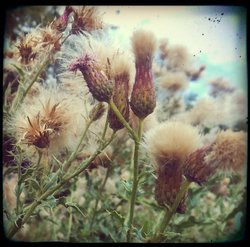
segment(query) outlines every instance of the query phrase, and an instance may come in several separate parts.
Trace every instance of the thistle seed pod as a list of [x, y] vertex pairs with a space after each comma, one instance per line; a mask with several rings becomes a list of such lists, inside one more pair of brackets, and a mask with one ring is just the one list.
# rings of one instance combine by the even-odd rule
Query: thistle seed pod
[[[177, 160], [173, 160], [165, 163], [162, 163], [160, 167], [159, 165], [158, 172], [157, 170], [158, 176], [156, 181], [155, 192], [155, 198], [158, 204], [162, 206], [167, 205], [171, 207], [173, 204], [180, 189], [182, 182], [182, 173], [179, 162]], [[179, 205], [177, 209], [178, 214], [179, 213], [184, 213], [186, 208], [185, 203], [185, 198], [184, 198]]]
[[90, 92], [94, 98], [101, 102], [107, 102], [111, 99], [114, 85], [112, 80], [109, 80], [107, 76], [101, 68], [101, 67], [96, 61], [94, 58], [87, 54], [84, 54], [79, 58], [75, 61], [69, 65], [69, 70], [74, 72], [79, 69], [81, 72], [86, 82]]
[[211, 150], [204, 159], [207, 164], [217, 169], [226, 170], [231, 170], [235, 172], [239, 172], [243, 170], [246, 166], [247, 148], [247, 136], [245, 132], [241, 131], [237, 132], [233, 132], [233, 131], [229, 129], [221, 132], [217, 135], [216, 141], [212, 145]]
[[[114, 90], [113, 99], [112, 97], [114, 103], [125, 119], [127, 122], [129, 119], [129, 102], [128, 98], [129, 84], [129, 74], [125, 72], [121, 74], [120, 74], [115, 77], [115, 86]], [[118, 130], [124, 128], [123, 124], [120, 121], [112, 110], [110, 109], [108, 113], [108, 119], [110, 128], [114, 130]]]
[[132, 43], [135, 56], [136, 60], [136, 72], [135, 81], [132, 92], [131, 97], [130, 104], [131, 108], [137, 117], [141, 119], [146, 117], [153, 112], [156, 105], [156, 99], [154, 87], [153, 83], [152, 64], [153, 55], [156, 48], [156, 42], [155, 37], [151, 33], [140, 30], [135, 32], [132, 38]]
[[215, 171], [215, 169], [207, 164], [204, 160], [205, 156], [211, 151], [211, 146], [207, 146], [197, 150], [191, 154], [189, 155], [184, 164], [184, 174], [188, 180], [196, 183], [200, 185], [204, 184], [208, 179]]

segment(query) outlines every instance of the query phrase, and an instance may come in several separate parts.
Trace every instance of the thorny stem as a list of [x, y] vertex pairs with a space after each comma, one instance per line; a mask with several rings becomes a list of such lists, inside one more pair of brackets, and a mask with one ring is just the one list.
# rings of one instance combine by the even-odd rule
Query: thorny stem
[[91, 120], [87, 122], [85, 129], [82, 135], [77, 147], [73, 153], [72, 153], [63, 166], [64, 167], [64, 171], [67, 172], [70, 166], [72, 161], [74, 160], [78, 153], [78, 152], [83, 140], [84, 140], [85, 137], [89, 128], [93, 122], [93, 120], [92, 122]]
[[175, 201], [173, 205], [170, 209], [165, 211], [165, 214], [158, 228], [158, 229], [153, 237], [149, 242], [161, 242], [162, 240], [163, 235], [164, 231], [166, 228], [172, 217], [175, 213], [180, 203], [189, 187], [192, 182], [188, 180], [185, 180], [185, 181], [182, 185], [176, 197]]
[[128, 131], [131, 135], [134, 140], [138, 142], [138, 137], [134, 131], [127, 122], [122, 115], [112, 100], [110, 100], [109, 103], [110, 108], [111, 108], [117, 117], [124, 126]]
[[110, 165], [107, 169], [105, 177], [102, 185], [98, 193], [98, 194], [95, 205], [94, 209], [93, 214], [90, 225], [90, 230], [91, 232], [92, 228], [97, 212], [98, 203], [99, 203], [101, 195], [102, 195], [103, 190], [105, 186], [109, 175], [111, 170], [111, 169]]
[[85, 170], [91, 163], [96, 157], [99, 154], [111, 143], [115, 136], [114, 132], [110, 139], [106, 142], [101, 144], [99, 147], [91, 157], [80, 164], [80, 168], [71, 175], [69, 176], [65, 176], [57, 185], [50, 189], [45, 192], [28, 207], [25, 209], [28, 211], [24, 212], [24, 217], [18, 219], [17, 222], [12, 225], [9, 230], [7, 236], [9, 238], [13, 237], [21, 228], [23, 224], [25, 224], [36, 208], [39, 204], [49, 196], [52, 195], [58, 190], [65, 184], [71, 180], [73, 178], [77, 176]]
[[138, 139], [139, 140], [135, 140], [134, 157], [133, 177], [133, 185], [132, 189], [130, 205], [129, 216], [128, 225], [127, 238], [127, 242], [130, 242], [131, 240], [131, 230], [133, 222], [134, 210], [136, 198], [138, 182], [138, 170], [139, 152], [139, 148], [142, 135], [143, 127], [143, 119], [139, 119]]

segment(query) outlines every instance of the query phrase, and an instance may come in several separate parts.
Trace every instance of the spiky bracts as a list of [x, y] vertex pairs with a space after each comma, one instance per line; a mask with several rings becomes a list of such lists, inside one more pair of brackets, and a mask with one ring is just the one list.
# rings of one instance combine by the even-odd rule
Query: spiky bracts
[[[129, 94], [130, 69], [130, 65], [126, 60], [127, 58], [123, 56], [119, 55], [113, 61], [111, 67], [111, 77], [114, 79], [115, 83], [114, 91], [112, 99], [114, 103], [126, 121], [129, 121], [129, 112], [130, 114], [129, 106], [129, 102], [128, 98]], [[110, 109], [108, 113], [109, 126], [114, 130], [118, 130], [124, 128], [123, 124], [120, 121], [112, 110]]]
[[[174, 202], [179, 191], [182, 183], [182, 173], [181, 168], [179, 162], [179, 160], [173, 160], [175, 159], [171, 160], [166, 160], [164, 163], [164, 160], [161, 160], [161, 164], [158, 168], [157, 173], [157, 177], [155, 187], [155, 198], [158, 204], [163, 206], [166, 205], [171, 206]], [[185, 201], [185, 197], [178, 206], [177, 211], [179, 213], [184, 213], [186, 209]]]
[[83, 54], [81, 57], [72, 62], [69, 66], [69, 70], [74, 72], [78, 70], [80, 70], [86, 82], [90, 92], [93, 96], [96, 99], [101, 102], [107, 102], [111, 99], [113, 91], [114, 84], [112, 80], [109, 80], [107, 76], [100, 65], [98, 63], [91, 55], [87, 54]]
[[23, 127], [25, 132], [23, 138], [23, 142], [29, 145], [33, 145], [40, 149], [49, 148], [51, 140], [57, 136], [60, 136], [60, 134], [68, 123], [67, 118], [63, 114], [64, 110], [60, 109], [59, 103], [51, 105], [49, 100], [43, 107], [42, 116], [39, 112], [35, 117], [31, 117], [27, 116], [27, 122], [28, 120], [27, 126]]
[[135, 81], [132, 92], [131, 97], [130, 104], [131, 108], [135, 114], [137, 116], [142, 119], [146, 117], [153, 112], [156, 105], [156, 99], [154, 87], [153, 83], [152, 64], [153, 55], [155, 51], [156, 47], [156, 41], [154, 36], [152, 33], [141, 30], [135, 32], [132, 38], [132, 44], [136, 62], [136, 72]]
[[191, 154], [189, 156], [186, 160], [184, 164], [183, 171], [184, 174], [188, 180], [196, 183], [200, 185], [204, 184], [208, 179], [214, 172], [215, 170], [204, 161], [205, 156], [211, 151], [211, 146], [207, 146], [197, 150]]

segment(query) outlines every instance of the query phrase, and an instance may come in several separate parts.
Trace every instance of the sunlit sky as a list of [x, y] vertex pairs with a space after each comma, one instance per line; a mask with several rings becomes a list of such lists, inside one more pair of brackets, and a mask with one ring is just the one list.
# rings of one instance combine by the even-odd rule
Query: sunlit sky
[[141, 28], [152, 31], [158, 39], [167, 38], [170, 45], [184, 45], [193, 56], [195, 64], [206, 64], [207, 67], [198, 83], [191, 83], [190, 89], [202, 94], [206, 91], [207, 82], [218, 77], [222, 77], [232, 83], [232, 84], [245, 90], [247, 89], [246, 33], [246, 9], [241, 7], [229, 6], [99, 6], [101, 11], [104, 12], [103, 19], [105, 23], [109, 23], [118, 27], [111, 35], [123, 46], [129, 48], [130, 46], [130, 38], [134, 30]]

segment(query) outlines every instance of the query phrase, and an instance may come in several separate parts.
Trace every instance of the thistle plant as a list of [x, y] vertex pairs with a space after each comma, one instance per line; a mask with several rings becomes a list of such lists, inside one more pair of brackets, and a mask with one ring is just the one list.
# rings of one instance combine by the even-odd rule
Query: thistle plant
[[[226, 239], [236, 232], [236, 219], [245, 210], [246, 131], [237, 129], [233, 117], [240, 121], [244, 116], [235, 114], [244, 107], [245, 99], [239, 91], [221, 79], [213, 81], [211, 97], [197, 100], [188, 106], [183, 94], [191, 81], [198, 81], [207, 66], [192, 67], [190, 55], [185, 47], [172, 45], [165, 41], [159, 45], [160, 65], [157, 59], [157, 39], [154, 33], [141, 29], [134, 31], [130, 40], [130, 50], [125, 50], [107, 38], [110, 34], [100, 7], [92, 6], [66, 6], [60, 8], [57, 17], [20, 35], [19, 39], [10, 41], [4, 52], [4, 58], [3, 183], [4, 224], [5, 234], [8, 239], [20, 241], [107, 242], [199, 242], [210, 239], [209, 231], [220, 241], [219, 233]], [[228, 107], [218, 115], [218, 104]], [[163, 92], [165, 97], [162, 102], [158, 94]], [[227, 124], [223, 131], [220, 124]]]

